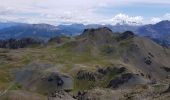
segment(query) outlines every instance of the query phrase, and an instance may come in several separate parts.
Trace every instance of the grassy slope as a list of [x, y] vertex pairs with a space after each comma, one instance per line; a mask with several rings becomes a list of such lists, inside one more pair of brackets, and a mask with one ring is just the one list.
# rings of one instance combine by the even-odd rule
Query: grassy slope
[[[63, 73], [68, 73], [72, 75], [73, 75], [74, 71], [70, 71], [74, 68], [77, 69], [79, 69], [79, 67], [74, 67], [77, 65], [75, 64], [82, 66], [87, 66], [87, 68], [85, 67], [83, 67], [83, 69], [94, 70], [96, 69], [96, 65], [99, 65], [104, 66], [110, 64], [111, 62], [108, 58], [102, 55], [95, 55], [95, 56], [91, 54], [89, 49], [87, 48], [86, 52], [78, 53], [70, 49], [73, 47], [69, 44], [69, 47], [67, 44], [62, 46], [51, 45], [47, 47], [42, 47], [26, 48], [14, 50], [2, 49], [0, 49], [0, 56], [1, 54], [0, 63], [0, 76], [3, 76], [1, 77], [0, 78], [0, 91], [3, 91], [9, 87], [11, 83], [14, 79], [14, 77], [13, 73], [15, 69], [21, 68], [29, 63], [33, 61], [48, 62], [54, 64], [64, 64], [64, 67], [59, 70]], [[19, 89], [17, 84], [16, 88], [14, 85], [11, 89], [11, 90], [15, 89]], [[18, 86], [21, 87], [23, 86]]]
[[[130, 41], [131, 40], [128, 40], [120, 42], [120, 47], [114, 46], [109, 46], [111, 45], [100, 47], [101, 52], [99, 53], [94, 54], [94, 51], [92, 54], [91, 50], [92, 46], [90, 45], [86, 47], [84, 52], [77, 52], [73, 49], [76, 44], [74, 42], [68, 42], [68, 40], [65, 44], [61, 45], [54, 45], [54, 43], [49, 43], [51, 44], [46, 47], [37, 47], [18, 49], [16, 50], [0, 49], [0, 57], [1, 55], [0, 62], [0, 76], [4, 76], [2, 77], [0, 77], [0, 90], [2, 90], [8, 87], [10, 82], [12, 81], [14, 77], [13, 76], [11, 73], [12, 73], [14, 69], [21, 68], [29, 63], [33, 61], [48, 62], [54, 64], [63, 64], [65, 65], [60, 71], [64, 73], [67, 73], [72, 74], [72, 71], [70, 70], [75, 69], [76, 64], [81, 65], [78, 67], [76, 67], [76, 69], [79, 69], [79, 67], [84, 69], [91, 70], [95, 70], [96, 68], [96, 66], [107, 66], [114, 62], [115, 61], [114, 63], [120, 63], [119, 61], [120, 53], [124, 51], [129, 43]], [[82, 66], [87, 66], [85, 67], [80, 67]]]
[[[115, 73], [111, 74], [109, 74], [105, 81], [101, 82], [93, 82], [85, 80], [79, 81], [75, 78], [75, 71], [80, 70], [78, 69], [83, 69], [91, 71], [95, 71], [96, 70], [96, 66], [100, 66], [107, 67], [112, 63], [116, 65], [118, 64], [122, 64], [122, 63], [119, 58], [122, 53], [123, 52], [129, 48], [131, 43], [132, 43], [131, 39], [127, 39], [118, 43], [118, 45], [111, 45], [105, 46], [98, 48], [102, 51], [99, 53], [95, 53], [91, 51], [92, 46], [90, 45], [86, 47], [84, 52], [79, 52], [75, 51], [74, 47], [75, 43], [73, 42], [66, 42], [66, 44], [60, 45], [56, 45], [55, 43], [51, 43], [46, 47], [37, 47], [18, 49], [16, 50], [0, 49], [0, 91], [3, 91], [8, 88], [8, 87], [14, 79], [12, 72], [13, 73], [15, 69], [21, 68], [26, 65], [33, 61], [37, 61], [51, 63], [55, 65], [59, 64], [63, 64], [65, 66], [61, 68], [60, 67], [60, 72], [69, 74], [73, 76], [75, 83], [74, 87], [74, 91], [82, 90], [86, 89], [90, 89], [96, 86], [106, 87], [106, 83], [108, 83], [111, 79], [115, 77]], [[13, 90], [17, 90], [22, 88], [23, 87], [17, 84], [10, 89]], [[83, 85], [81, 84], [86, 83], [88, 84]]]

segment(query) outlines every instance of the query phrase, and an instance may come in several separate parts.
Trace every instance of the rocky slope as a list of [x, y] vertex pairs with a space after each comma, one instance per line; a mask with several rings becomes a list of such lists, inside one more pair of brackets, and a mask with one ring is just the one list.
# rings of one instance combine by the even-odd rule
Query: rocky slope
[[[170, 95], [169, 88], [170, 76], [170, 51], [168, 48], [164, 48], [158, 44], [147, 38], [136, 36], [133, 32], [127, 31], [120, 34], [114, 33], [107, 27], [102, 28], [93, 29], [85, 29], [81, 35], [74, 37], [57, 37], [50, 40], [46, 45], [42, 46], [22, 48], [11, 50], [13, 49], [1, 49], [0, 52], [1, 60], [0, 58], [1, 67], [2, 71], [0, 79], [0, 89], [4, 94], [0, 97], [6, 98], [12, 100], [16, 100], [16, 98], [23, 98], [21, 99], [30, 98], [33, 100], [38, 100], [42, 98], [46, 100], [101, 100], [143, 100], [144, 97], [147, 100], [156, 100], [164, 97], [164, 100], [168, 100], [168, 96]], [[21, 91], [27, 91], [22, 93]]]

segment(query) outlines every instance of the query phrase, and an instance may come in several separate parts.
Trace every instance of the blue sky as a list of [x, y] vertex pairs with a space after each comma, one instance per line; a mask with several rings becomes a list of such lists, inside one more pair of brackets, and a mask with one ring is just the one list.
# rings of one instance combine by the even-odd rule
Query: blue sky
[[156, 23], [162, 20], [170, 20], [170, 0], [156, 0], [152, 1], [146, 0], [0, 0], [1, 1], [0, 6], [0, 21], [13, 21], [17, 22], [36, 23], [62, 24], [63, 23], [74, 23], [95, 24], [115, 24], [121, 22], [131, 23], [142, 24]]
[[122, 13], [127, 14], [131, 16], [136, 16], [141, 15], [147, 18], [149, 18], [155, 16], [161, 16], [169, 12], [170, 12], [170, 6], [166, 5], [157, 5], [159, 4], [155, 5], [145, 4], [137, 5], [133, 4], [135, 5], [131, 5], [116, 7], [105, 7], [98, 9], [98, 13], [100, 13], [108, 16], [112, 16], [113, 14]]

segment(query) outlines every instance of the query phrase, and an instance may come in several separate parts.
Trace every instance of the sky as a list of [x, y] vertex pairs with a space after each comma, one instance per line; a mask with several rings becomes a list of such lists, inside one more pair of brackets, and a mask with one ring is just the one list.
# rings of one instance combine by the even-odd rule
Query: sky
[[87, 24], [107, 24], [128, 23], [137, 25], [144, 24], [151, 24], [156, 23], [163, 20], [170, 20], [170, 0], [0, 0], [0, 21], [3, 22], [10, 21], [14, 22], [31, 23], [44, 23], [51, 24], [55, 25], [60, 24], [80, 23]]

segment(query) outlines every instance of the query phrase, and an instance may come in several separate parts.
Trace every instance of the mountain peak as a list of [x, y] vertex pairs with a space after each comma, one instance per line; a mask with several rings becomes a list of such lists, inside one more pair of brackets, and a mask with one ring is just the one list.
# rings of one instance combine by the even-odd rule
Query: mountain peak
[[164, 25], [162, 26], [169, 26], [170, 25], [170, 21], [169, 20], [165, 20], [163, 21], [162, 21], [156, 24], [156, 25], [160, 26]]
[[125, 31], [125, 32], [120, 34], [118, 38], [118, 41], [127, 39], [132, 38], [136, 35], [132, 32], [130, 31]]
[[87, 29], [86, 28], [82, 34], [82, 36], [87, 36], [91, 35], [89, 36], [102, 35], [112, 35], [113, 34], [112, 30], [106, 27], [102, 27], [102, 28], [93, 29], [95, 28]]
[[85, 29], [83, 33], [79, 36], [80, 39], [85, 40], [84, 42], [88, 43], [86, 44], [91, 44], [91, 43], [95, 44], [100, 45], [111, 43], [113, 42], [112, 37], [113, 39], [114, 33], [111, 31], [112, 30], [106, 27], [102, 27], [100, 28], [95, 29], [93, 28], [89, 29]]

